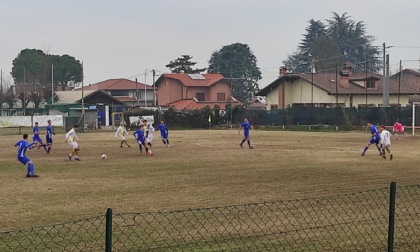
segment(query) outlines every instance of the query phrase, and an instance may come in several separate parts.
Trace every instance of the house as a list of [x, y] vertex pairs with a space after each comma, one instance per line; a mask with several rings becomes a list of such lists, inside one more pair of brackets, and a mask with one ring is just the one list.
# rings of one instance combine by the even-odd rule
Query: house
[[224, 110], [228, 104], [232, 104], [233, 106], [241, 104], [238, 100], [233, 97], [232, 98], [230, 82], [224, 78], [222, 74], [162, 74], [156, 82], [158, 106], [163, 106], [172, 107], [178, 110], [185, 109], [199, 109], [209, 105], [212, 108], [217, 105]]
[[[381, 107], [383, 103], [383, 78], [381, 75], [372, 73], [352, 73], [348, 67], [339, 73], [303, 73], [289, 74], [284, 71], [280, 71], [280, 77], [257, 93], [260, 96], [266, 96], [266, 108], [269, 110], [286, 108], [299, 105], [321, 107], [333, 107], [337, 106], [348, 107]], [[405, 85], [400, 85], [394, 80], [390, 79], [390, 93], [389, 100], [390, 106], [405, 106], [409, 104], [409, 96], [420, 92], [413, 89]]]
[[[148, 85], [126, 79], [121, 78], [119, 79], [111, 79], [103, 81], [83, 87], [83, 90], [102, 90], [121, 102], [127, 107], [143, 106], [144, 107], [154, 106], [156, 104], [154, 88]], [[80, 88], [75, 90], [81, 90]]]
[[56, 93], [58, 100], [53, 104], [49, 104], [45, 107], [49, 109], [49, 114], [59, 114], [71, 116], [71, 112], [76, 112], [73, 110], [81, 110], [82, 106], [82, 96], [83, 98], [83, 104], [85, 108], [92, 108], [95, 112], [95, 116], [89, 119], [89, 127], [93, 127], [93, 119], [98, 119], [98, 122], [103, 126], [110, 125], [113, 112], [123, 110], [124, 103], [104, 91], [100, 90], [83, 90], [83, 94], [81, 90], [73, 90], [71, 91], [57, 91]]
[[[399, 83], [403, 83], [404, 85], [409, 87], [415, 90], [420, 92], [420, 69], [405, 69], [400, 72], [390, 77], [390, 78]], [[419, 102], [420, 100], [420, 95], [412, 95], [414, 96], [410, 96], [410, 102], [415, 101]]]

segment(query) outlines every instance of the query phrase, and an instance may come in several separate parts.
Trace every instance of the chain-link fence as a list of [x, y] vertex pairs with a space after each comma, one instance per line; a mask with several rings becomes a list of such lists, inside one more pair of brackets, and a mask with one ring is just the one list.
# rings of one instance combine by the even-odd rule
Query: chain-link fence
[[0, 251], [68, 251], [104, 251], [105, 231], [105, 216], [100, 216], [73, 222], [42, 227], [37, 227], [25, 230], [5, 232], [0, 233]]
[[420, 186], [412, 186], [396, 187], [394, 182], [389, 188], [330, 197], [271, 202], [167, 212], [120, 214], [113, 214], [110, 208], [104, 216], [76, 222], [32, 229], [0, 233], [0, 251], [179, 251], [388, 251], [420, 251]]

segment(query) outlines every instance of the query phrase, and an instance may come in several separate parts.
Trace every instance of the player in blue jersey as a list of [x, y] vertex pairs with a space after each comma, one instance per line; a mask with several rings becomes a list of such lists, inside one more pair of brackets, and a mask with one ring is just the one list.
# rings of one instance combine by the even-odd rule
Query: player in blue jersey
[[165, 123], [164, 124], [164, 120], [161, 120], [161, 121], [157, 128], [160, 132], [162, 141], [164, 143], [165, 147], [170, 147], [169, 143], [168, 134], [168, 129]]
[[242, 122], [239, 128], [239, 134], [240, 134], [242, 127], [244, 131], [244, 138], [240, 144], [240, 147], [243, 148], [243, 144], [246, 140], [250, 149], [254, 149], [253, 148], [251, 145], [249, 137], [249, 132], [250, 128], [252, 131], [253, 127], [249, 121], [248, 122], [248, 118], [246, 118], [245, 117], [244, 122]]
[[37, 143], [33, 143], [29, 144], [27, 141], [28, 137], [28, 133], [23, 135], [23, 140], [21, 140], [14, 145], [14, 146], [18, 146], [18, 152], [17, 157], [18, 161], [22, 163], [23, 165], [28, 166], [27, 171], [26, 177], [31, 178], [40, 177], [37, 175], [35, 175], [34, 169], [34, 165], [30, 159], [26, 156], [26, 153], [27, 149], [33, 148], [33, 146]]
[[145, 142], [144, 130], [144, 126], [142, 123], [140, 126], [139, 124], [139, 129], [134, 132], [134, 134], [133, 134], [139, 146], [140, 154], [142, 153], [142, 146], [144, 146], [146, 150], [146, 154], [147, 152], [147, 148]]
[[48, 122], [48, 126], [46, 128], [46, 144], [48, 148], [47, 149], [47, 154], [49, 154], [51, 150], [53, 141], [52, 139], [52, 135], [56, 135], [55, 134], [53, 131], [53, 129], [51, 125], [52, 124], [51, 120], [46, 121]]
[[361, 156], [364, 156], [370, 145], [375, 144], [379, 152], [379, 156], [380, 154], [382, 157], [382, 152], [380, 146], [379, 146], [381, 138], [380, 137], [380, 133], [374, 124], [373, 126], [371, 122], [368, 122], [367, 125], [368, 129], [369, 128], [371, 135], [371, 137], [369, 141], [367, 147], [366, 145]]
[[48, 152], [45, 143], [44, 145], [40, 136], [41, 133], [39, 128], [38, 126], [38, 122], [35, 122], [35, 127], [33, 129], [33, 141], [36, 145], [38, 148], [42, 147], [44, 148], [46, 152]]

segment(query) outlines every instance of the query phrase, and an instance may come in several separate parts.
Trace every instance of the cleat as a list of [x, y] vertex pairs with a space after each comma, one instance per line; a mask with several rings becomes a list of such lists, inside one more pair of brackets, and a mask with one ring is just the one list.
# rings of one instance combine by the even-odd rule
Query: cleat
[[26, 175], [27, 179], [28, 178], [32, 176], [29, 174]]
[[386, 156], [385, 155], [381, 156], [385, 159], [386, 159]]
[[169, 148], [170, 146], [168, 143], [167, 147]]
[[38, 175], [33, 174], [35, 175], [28, 175], [30, 174], [26, 175], [26, 178], [37, 178], [40, 176]]
[[80, 161], [81, 161], [80, 158], [76, 157], [75, 160]]
[[122, 146], [121, 144], [120, 148], [124, 147]]
[[243, 145], [241, 144], [239, 144], [242, 149], [243, 147]]
[[128, 148], [131, 148], [130, 144], [129, 146], [128, 144]]
[[68, 157], [69, 161], [72, 161], [72, 157], [69, 153]]
[[363, 154], [362, 152], [361, 156], [365, 156], [364, 152]]
[[390, 155], [390, 160], [394, 159], [393, 158], [393, 155], [391, 153]]
[[254, 149], [254, 147], [250, 146], [249, 149]]

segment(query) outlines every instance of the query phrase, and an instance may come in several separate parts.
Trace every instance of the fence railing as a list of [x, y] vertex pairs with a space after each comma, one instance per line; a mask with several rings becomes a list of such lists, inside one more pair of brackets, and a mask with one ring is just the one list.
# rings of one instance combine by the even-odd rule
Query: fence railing
[[0, 251], [211, 251], [388, 251], [420, 251], [420, 186], [402, 186], [397, 188], [394, 181], [389, 188], [368, 191], [330, 197], [272, 202], [166, 212], [113, 214], [112, 209], [108, 209], [105, 215], [75, 222], [31, 229], [0, 233]]

